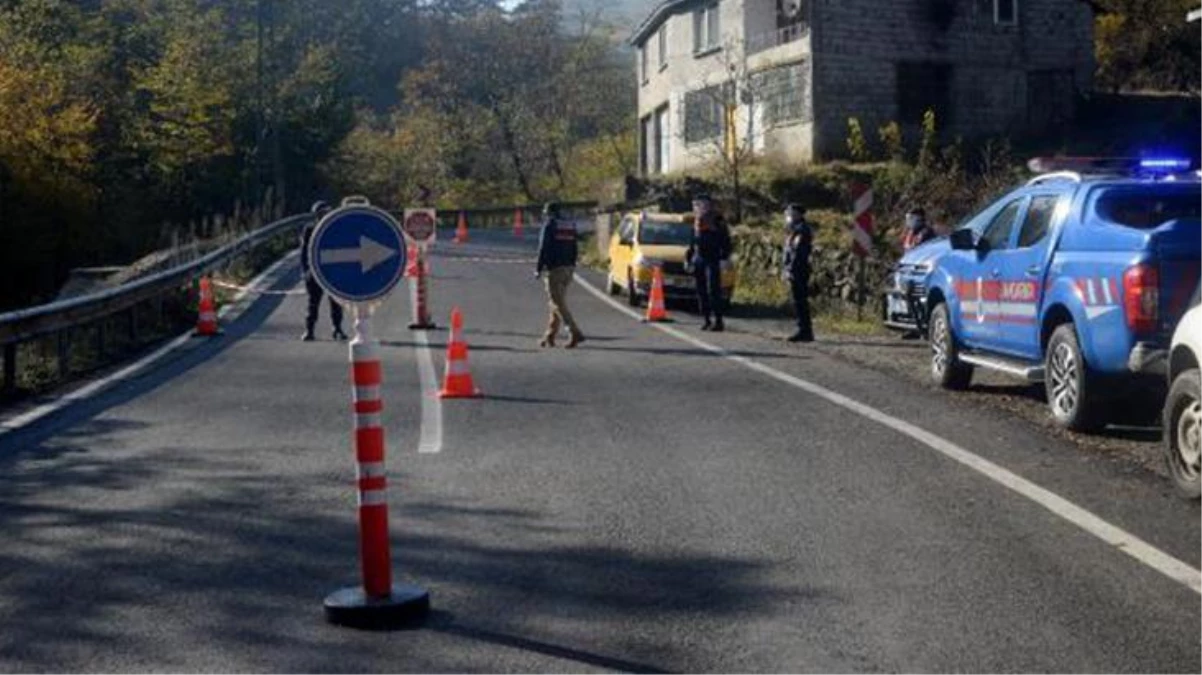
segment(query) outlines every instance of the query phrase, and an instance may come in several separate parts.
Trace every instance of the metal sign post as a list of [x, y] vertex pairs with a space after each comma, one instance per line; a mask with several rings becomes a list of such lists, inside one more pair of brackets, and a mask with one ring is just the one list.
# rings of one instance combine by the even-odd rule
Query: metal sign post
[[381, 397], [382, 369], [377, 342], [370, 329], [373, 310], [398, 284], [406, 264], [406, 247], [400, 227], [389, 214], [362, 201], [351, 202], [325, 216], [314, 230], [309, 258], [316, 282], [333, 297], [352, 308], [354, 316], [354, 335], [349, 345], [353, 384], [354, 444], [357, 466], [362, 585], [338, 590], [324, 600], [325, 615], [331, 623], [364, 628], [382, 628], [406, 623], [423, 617], [429, 611], [429, 593], [417, 585], [393, 584], [388, 529], [387, 481], [385, 467], [386, 442], [382, 420], [383, 402]]
[[413, 318], [408, 327], [412, 330], [427, 330], [435, 328], [429, 309], [429, 276], [426, 261], [427, 248], [436, 238], [436, 210], [424, 209], [408, 209], [404, 211], [402, 228], [407, 239], [413, 243], [416, 252], [415, 273], [410, 279]]

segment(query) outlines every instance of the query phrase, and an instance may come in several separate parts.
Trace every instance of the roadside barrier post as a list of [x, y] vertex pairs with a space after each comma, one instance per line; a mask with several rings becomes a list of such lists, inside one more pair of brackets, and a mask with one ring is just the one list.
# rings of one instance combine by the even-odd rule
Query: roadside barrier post
[[353, 441], [357, 471], [359, 550], [362, 584], [336, 591], [324, 599], [325, 618], [332, 623], [361, 628], [390, 628], [415, 622], [429, 613], [429, 593], [419, 586], [393, 583], [388, 521], [387, 481], [385, 467], [386, 441], [382, 418], [383, 406], [381, 391], [383, 376], [378, 344], [371, 331], [373, 309], [390, 293], [403, 276], [407, 255], [401, 227], [389, 214], [365, 202], [348, 203], [324, 216], [313, 232], [310, 256], [315, 280], [334, 298], [350, 307], [354, 318], [354, 334], [349, 346], [353, 399]]

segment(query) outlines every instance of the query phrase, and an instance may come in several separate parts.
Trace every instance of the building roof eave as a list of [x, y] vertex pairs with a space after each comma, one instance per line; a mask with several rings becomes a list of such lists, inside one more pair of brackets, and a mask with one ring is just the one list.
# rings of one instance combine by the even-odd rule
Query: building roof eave
[[636, 28], [628, 41], [630, 45], [636, 47], [650, 36], [662, 23], [668, 17], [681, 7], [689, 4], [696, 0], [662, 0]]

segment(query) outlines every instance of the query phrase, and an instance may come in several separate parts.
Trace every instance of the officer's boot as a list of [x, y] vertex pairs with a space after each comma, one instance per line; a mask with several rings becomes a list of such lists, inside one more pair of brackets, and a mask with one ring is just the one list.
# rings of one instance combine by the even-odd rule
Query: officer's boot
[[306, 329], [304, 333], [301, 337], [302, 341], [312, 341], [315, 339], [314, 330], [314, 324], [311, 322], [306, 322]]
[[720, 332], [724, 331], [724, 322], [722, 316], [718, 315], [716, 318], [711, 329], [709, 329], [713, 332]]

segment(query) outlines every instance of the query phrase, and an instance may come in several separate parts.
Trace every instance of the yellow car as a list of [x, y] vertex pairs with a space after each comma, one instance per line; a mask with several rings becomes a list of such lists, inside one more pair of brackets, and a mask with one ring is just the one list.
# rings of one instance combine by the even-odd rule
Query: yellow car
[[[630, 306], [636, 306], [649, 295], [655, 267], [663, 267], [665, 298], [695, 298], [695, 279], [686, 268], [685, 256], [692, 238], [694, 215], [645, 212], [627, 213], [611, 237], [609, 248], [609, 269], [606, 287], [612, 296], [626, 292]], [[728, 303], [733, 293], [737, 274], [732, 265], [722, 270], [721, 283], [724, 297]]]

